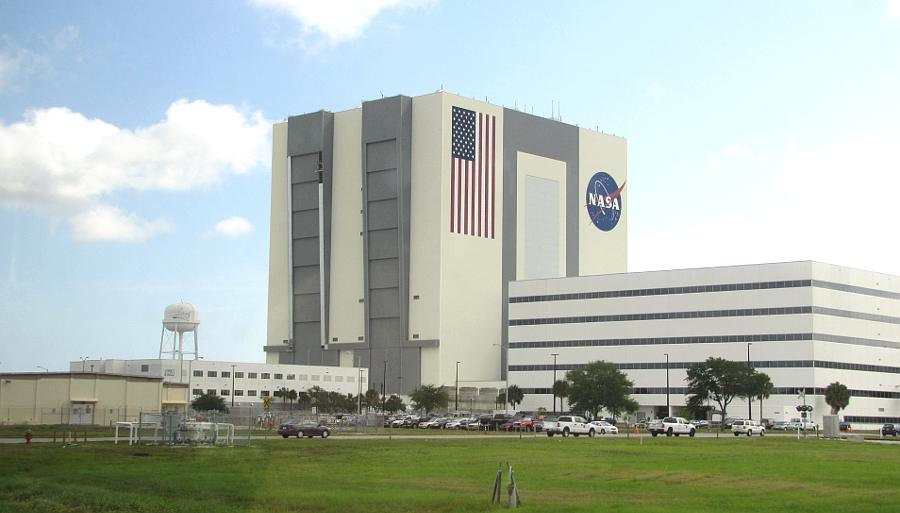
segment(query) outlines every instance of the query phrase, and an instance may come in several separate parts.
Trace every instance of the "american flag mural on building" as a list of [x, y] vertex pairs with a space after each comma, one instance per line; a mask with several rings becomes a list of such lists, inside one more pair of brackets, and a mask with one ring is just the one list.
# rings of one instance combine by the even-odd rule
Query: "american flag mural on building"
[[452, 109], [451, 174], [450, 229], [453, 233], [492, 239], [495, 237], [496, 145], [496, 116], [454, 106]]

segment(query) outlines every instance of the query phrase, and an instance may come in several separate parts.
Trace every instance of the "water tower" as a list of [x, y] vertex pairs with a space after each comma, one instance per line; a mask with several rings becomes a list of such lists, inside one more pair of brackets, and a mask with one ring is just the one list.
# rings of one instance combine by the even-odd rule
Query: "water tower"
[[[162, 329], [160, 345], [159, 358], [163, 359], [165, 355], [170, 355], [171, 359], [183, 360], [186, 355], [192, 355], [194, 360], [198, 359], [197, 331], [199, 323], [197, 309], [189, 303], [180, 303], [167, 306], [164, 311], [164, 317], [162, 323]], [[185, 351], [184, 344], [185, 334], [190, 334], [193, 342], [193, 351]], [[171, 343], [167, 342], [166, 332], [171, 333]]]

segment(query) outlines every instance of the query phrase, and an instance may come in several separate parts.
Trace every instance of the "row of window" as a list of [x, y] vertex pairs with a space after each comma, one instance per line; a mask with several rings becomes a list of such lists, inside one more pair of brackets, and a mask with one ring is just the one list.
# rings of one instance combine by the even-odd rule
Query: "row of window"
[[[303, 381], [320, 381], [320, 380], [328, 382], [332, 381], [339, 382], [343, 382], [346, 378], [340, 375], [331, 376], [327, 374], [322, 376], [318, 375], [310, 375], [300, 374], [298, 379], [296, 374], [268, 373], [248, 372], [246, 379], [262, 379], [266, 380], [270, 379], [294, 381], [294, 380]], [[224, 378], [231, 378], [231, 371], [206, 371], [205, 376], [213, 378], [219, 377]], [[246, 373], [239, 371], [234, 371], [234, 379], [244, 379]], [[193, 370], [193, 377], [204, 377], [204, 371], [200, 370]], [[347, 375], [346, 382], [351, 383], [355, 382], [355, 377]]]
[[[263, 390], [259, 391], [255, 390], [250, 390], [234, 389], [234, 396], [240, 397], [245, 395], [249, 397], [270, 397], [271, 392], [267, 390]], [[218, 395], [223, 396], [231, 396], [231, 389], [222, 389], [218, 391]], [[204, 389], [192, 389], [192, 394], [195, 396], [199, 396], [204, 394]], [[207, 389], [206, 394], [216, 394], [218, 390], [214, 389]]]
[[826, 315], [882, 322], [893, 324], [900, 324], [900, 318], [896, 317], [811, 306], [797, 306], [793, 307], [778, 307], [745, 309], [647, 313], [603, 315], [525, 319], [510, 319], [509, 326], [516, 326], [579, 323], [613, 322], [676, 319], [711, 318], [727, 317], [814, 314]]
[[851, 423], [878, 424], [893, 423], [895, 424], [900, 423], [900, 417], [872, 416], [844, 416], [844, 421]]
[[803, 287], [816, 287], [892, 299], [900, 299], [900, 293], [817, 280], [794, 280], [792, 281], [778, 281], [724, 284], [622, 290], [570, 293], [513, 297], [509, 298], [509, 303], [522, 303], [552, 301], [615, 298], [701, 293]]
[[[808, 360], [778, 360], [776, 361], [751, 361], [751, 367], [756, 368], [826, 368], [833, 369], [900, 374], [900, 367], [885, 366], [854, 363]], [[640, 362], [636, 363], [615, 363], [616, 367], [621, 370], [686, 369], [701, 362]], [[509, 372], [516, 372], [550, 371], [555, 369], [561, 371], [567, 371], [582, 368], [587, 364], [532, 364], [528, 365], [509, 365]]]
[[509, 343], [509, 349], [545, 348], [622, 346], [643, 345], [687, 344], [718, 343], [735, 343], [781, 341], [804, 341], [815, 340], [855, 345], [863, 345], [877, 347], [890, 347], [900, 349], [900, 344], [890, 341], [817, 333], [784, 333], [777, 334], [731, 335], [697, 336], [667, 337], [623, 338], [605, 339], [587, 339], [513, 342]]
[[509, 326], [581, 323], [636, 321], [674, 319], [707, 318], [749, 316], [790, 315], [812, 313], [812, 306], [799, 306], [797, 307], [783, 307], [725, 310], [644, 313], [603, 315], [525, 319], [510, 319]]
[[569, 300], [600, 299], [610, 298], [652, 296], [665, 295], [749, 290], [807, 287], [811, 286], [811, 280], [796, 280], [792, 281], [781, 281], [723, 284], [657, 288], [586, 292], [545, 295], [510, 297], [509, 303], [522, 303]]
[[[795, 387], [775, 387], [772, 392], [772, 395], [796, 395], [803, 391], [808, 395], [824, 395], [826, 388], [818, 387], [808, 387], [804, 389]], [[900, 398], [900, 393], [875, 390], [850, 390], [851, 397], [881, 398], [887, 398], [896, 399]], [[663, 395], [667, 393], [667, 387], [632, 387], [631, 395]], [[551, 388], [522, 388], [523, 394], [544, 394], [549, 395], [553, 393]], [[690, 393], [687, 387], [669, 387], [668, 392], [673, 395], [687, 395]]]

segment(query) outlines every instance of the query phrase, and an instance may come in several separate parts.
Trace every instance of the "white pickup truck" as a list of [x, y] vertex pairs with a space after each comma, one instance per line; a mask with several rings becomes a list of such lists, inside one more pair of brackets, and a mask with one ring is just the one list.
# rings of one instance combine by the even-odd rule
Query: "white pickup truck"
[[696, 427], [689, 423], [685, 418], [679, 417], [667, 417], [660, 420], [651, 421], [648, 425], [648, 429], [653, 437], [663, 433], [667, 436], [679, 436], [683, 433], [693, 438], [696, 432]]
[[543, 428], [549, 438], [557, 434], [567, 437], [573, 435], [577, 437], [583, 433], [592, 438], [596, 433], [596, 427], [587, 422], [583, 417], [563, 415], [558, 417], [557, 421], [545, 421]]

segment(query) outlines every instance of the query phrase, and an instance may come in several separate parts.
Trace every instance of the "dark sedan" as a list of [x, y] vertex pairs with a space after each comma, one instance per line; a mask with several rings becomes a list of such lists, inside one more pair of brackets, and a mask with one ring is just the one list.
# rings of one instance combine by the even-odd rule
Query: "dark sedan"
[[881, 435], [886, 436], [890, 435], [896, 437], [898, 433], [897, 425], [892, 424], [884, 424], [881, 430]]
[[298, 438], [306, 437], [311, 438], [318, 435], [322, 438], [328, 438], [330, 435], [330, 431], [326, 426], [317, 424], [316, 422], [291, 419], [280, 425], [278, 431], [283, 438], [287, 438], [290, 436], [295, 436]]

